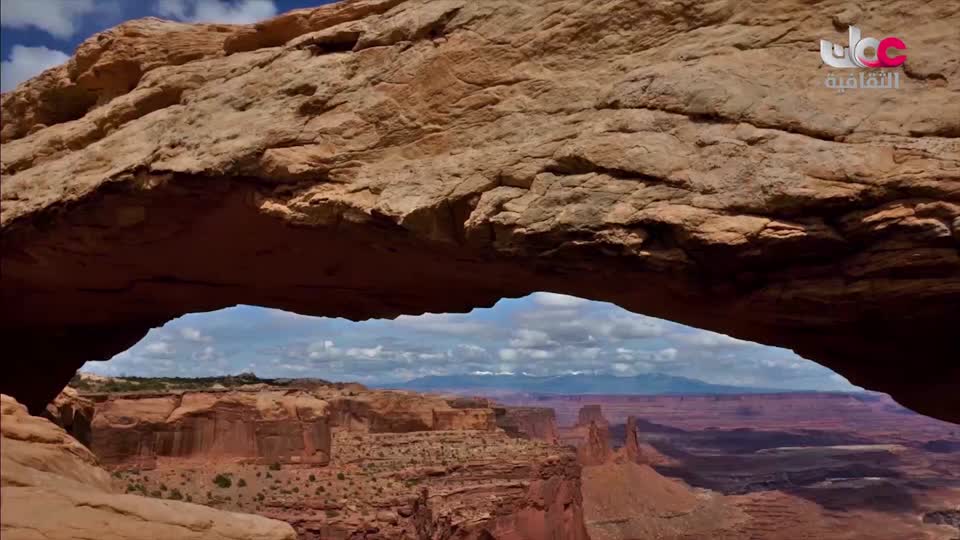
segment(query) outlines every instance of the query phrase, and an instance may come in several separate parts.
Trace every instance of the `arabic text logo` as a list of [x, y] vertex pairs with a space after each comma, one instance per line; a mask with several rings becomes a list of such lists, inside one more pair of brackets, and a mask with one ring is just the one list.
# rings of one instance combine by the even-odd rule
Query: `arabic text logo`
[[[855, 26], [849, 26], [849, 48], [826, 40], [820, 40], [820, 52], [823, 62], [830, 67], [839, 68], [873, 68], [896, 67], [904, 63], [906, 59], [906, 54], [902, 52], [898, 55], [892, 57], [890, 49], [906, 50], [906, 46], [902, 40], [896, 37], [887, 37], [881, 40], [870, 37], [861, 38], [861, 33], [859, 28]], [[873, 51], [872, 58], [867, 56], [868, 49]]]

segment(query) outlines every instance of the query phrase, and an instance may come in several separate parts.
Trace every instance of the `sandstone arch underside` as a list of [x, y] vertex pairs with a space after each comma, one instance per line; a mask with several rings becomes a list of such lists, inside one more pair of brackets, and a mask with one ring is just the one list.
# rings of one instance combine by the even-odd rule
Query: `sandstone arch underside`
[[[255, 26], [189, 25], [150, 19], [130, 22], [85, 41], [67, 65], [46, 72], [2, 97], [3, 335], [7, 352], [1, 390], [36, 409], [56, 394], [83, 361], [109, 358], [174, 316], [242, 303], [275, 307], [306, 314], [360, 318], [465, 310], [540, 289], [609, 301], [635, 311], [790, 349], [923, 413], [959, 423], [960, 185], [960, 13], [948, 3], [895, 2], [887, 11], [824, 8], [798, 0], [744, 6], [737, 2], [584, 2], [580, 0], [366, 0], [292, 12]], [[909, 60], [901, 72], [902, 88], [840, 94], [825, 87], [817, 40], [844, 33], [852, 22], [881, 37], [908, 29]]]

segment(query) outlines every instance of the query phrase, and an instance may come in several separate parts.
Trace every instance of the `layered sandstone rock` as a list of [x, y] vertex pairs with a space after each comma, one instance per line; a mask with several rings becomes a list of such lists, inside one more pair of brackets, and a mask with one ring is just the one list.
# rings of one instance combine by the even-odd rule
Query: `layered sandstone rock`
[[[343, 385], [303, 385], [291, 380], [285, 389], [265, 385], [253, 391], [238, 390], [96, 395], [98, 410], [94, 422], [94, 448], [112, 466], [127, 490], [193, 500], [223, 510], [253, 512], [293, 524], [301, 540], [361, 538], [387, 540], [417, 539], [586, 540], [580, 490], [580, 469], [575, 450], [540, 440], [520, 438], [494, 425], [496, 413], [487, 400], [453, 399], [407, 392], [378, 391]], [[272, 444], [286, 449], [311, 436], [303, 422], [322, 418], [328, 437], [323, 461], [301, 458], [297, 453], [267, 456], [261, 450], [264, 421], [275, 427], [286, 426]]]
[[594, 466], [609, 462], [614, 457], [610, 441], [610, 424], [603, 414], [602, 406], [594, 404], [589, 404], [581, 407], [577, 414], [577, 422], [572, 426], [566, 426], [559, 429], [558, 439], [561, 444], [576, 448], [579, 464], [586, 466]]
[[603, 464], [612, 460], [613, 454], [610, 445], [610, 437], [608, 425], [600, 424], [592, 420], [586, 428], [586, 434], [583, 442], [578, 448], [578, 457], [580, 464], [586, 466]]
[[[586, 3], [576, 0], [349, 0], [249, 26], [189, 26], [148, 18], [89, 38], [65, 67], [55, 68], [3, 95], [2, 197], [4, 336], [14, 360], [1, 386], [40, 411], [84, 361], [112, 357], [173, 316], [245, 302], [311, 314], [360, 318], [408, 313], [461, 311], [540, 289], [614, 302], [628, 309], [787, 348], [829, 366], [860, 386], [886, 391], [914, 409], [960, 421], [955, 352], [956, 305], [960, 300], [960, 79], [958, 17], [950, 3], [897, 0], [880, 11], [787, 0], [748, 5], [724, 0], [705, 3]], [[826, 87], [817, 45], [821, 38], [841, 40], [848, 23], [878, 37], [910, 28], [908, 62], [898, 70], [903, 88], [840, 94]]]
[[346, 389], [330, 387], [316, 388], [313, 394], [329, 402], [331, 425], [335, 428], [364, 432], [386, 432], [390, 433], [439, 430], [490, 430], [495, 428], [494, 411], [480, 402], [467, 407], [462, 404], [453, 404], [442, 397], [411, 392]]
[[497, 426], [511, 435], [554, 443], [559, 441], [555, 412], [551, 408], [535, 407], [495, 407], [496, 421]]
[[592, 423], [595, 423], [600, 426], [609, 426], [609, 422], [604, 415], [602, 405], [596, 404], [589, 404], [581, 407], [578, 412], [576, 425], [584, 427], [588, 426]]
[[[583, 472], [584, 512], [586, 524], [591, 540], [608, 540], [662, 538], [699, 540], [718, 538], [748, 519], [728, 500], [718, 493], [696, 490], [680, 481], [664, 477], [648, 466], [631, 463], [609, 463], [585, 468]], [[730, 538], [750, 538], [743, 535]]]
[[624, 445], [618, 452], [618, 460], [624, 462], [650, 466], [659, 465], [671, 465], [676, 464], [674, 460], [664, 455], [655, 448], [645, 441], [638, 427], [637, 417], [633, 416], [628, 416], [625, 428], [625, 440]]
[[92, 453], [61, 429], [45, 419], [29, 416], [25, 408], [4, 394], [0, 399], [2, 447], [0, 526], [3, 538], [13, 540], [72, 540], [78, 538], [95, 538], [105, 540], [150, 540], [164, 538], [219, 540], [294, 540], [296, 536], [290, 525], [256, 516], [225, 512], [193, 504], [120, 494], [113, 487], [110, 475], [100, 467]]
[[[317, 483], [307, 482], [301, 496], [288, 497], [267, 491], [266, 515], [291, 522], [304, 539], [347, 538], [389, 539], [540, 540], [586, 540], [580, 484], [580, 469], [573, 451], [537, 441], [518, 440], [500, 432], [474, 432], [461, 430], [411, 433], [337, 433], [334, 445], [334, 459], [329, 467], [316, 471]], [[273, 473], [283, 486], [284, 473]], [[326, 487], [321, 491], [313, 491], [317, 485]]]
[[265, 463], [309, 463], [321, 465], [329, 461], [331, 440], [328, 403], [305, 392], [273, 390], [256, 392], [186, 392], [169, 394], [115, 395], [100, 398], [93, 424], [93, 451], [106, 464], [142, 468], [153, 468], [158, 457], [203, 460], [249, 460]]
[[91, 444], [91, 426], [95, 412], [95, 406], [92, 400], [80, 396], [74, 388], [66, 387], [46, 408], [42, 415], [62, 428], [71, 436], [89, 448]]

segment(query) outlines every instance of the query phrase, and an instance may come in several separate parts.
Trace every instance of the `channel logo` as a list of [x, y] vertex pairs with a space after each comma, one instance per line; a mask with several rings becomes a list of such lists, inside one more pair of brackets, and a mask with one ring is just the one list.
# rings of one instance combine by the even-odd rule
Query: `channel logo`
[[[820, 53], [822, 61], [828, 66], [836, 68], [887, 68], [901, 66], [906, 61], [906, 54], [901, 51], [906, 51], [906, 46], [900, 38], [894, 37], [886, 37], [881, 40], [870, 37], [861, 38], [861, 30], [855, 26], [849, 26], [849, 47], [844, 47], [826, 40], [820, 39]], [[902, 52], [893, 56], [891, 49], [897, 49]], [[867, 56], [867, 51], [872, 51], [872, 58]]]

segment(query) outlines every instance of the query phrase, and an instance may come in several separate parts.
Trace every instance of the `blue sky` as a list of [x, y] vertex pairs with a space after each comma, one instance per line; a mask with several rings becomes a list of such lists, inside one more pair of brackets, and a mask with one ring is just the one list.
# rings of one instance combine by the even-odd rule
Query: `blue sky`
[[116, 25], [126, 20], [149, 16], [193, 22], [252, 23], [292, 9], [317, 6], [331, 2], [323, 0], [0, 0], [0, 20], [2, 27], [0, 34], [0, 58], [2, 58], [0, 90], [8, 91], [24, 80], [65, 61], [83, 40], [98, 32]]
[[[656, 372], [687, 376], [715, 383], [790, 389], [854, 390], [845, 379], [784, 349], [763, 346], [624, 311], [616, 306], [548, 293], [538, 293], [521, 299], [503, 300], [494, 307], [465, 314], [437, 314], [356, 323], [340, 319], [306, 317], [270, 309], [242, 306], [212, 313], [187, 315], [150, 332], [138, 345], [106, 362], [91, 362], [83, 369], [103, 374], [200, 376], [252, 371], [262, 376], [306, 376], [384, 384], [427, 375], [470, 373], [528, 373], [534, 375], [591, 372], [627, 375]], [[97, 32], [132, 18], [151, 16], [198, 22], [251, 23], [291, 9], [321, 5], [324, 1], [295, 0], [0, 0], [2, 27], [2, 90], [65, 61], [80, 42]]]
[[211, 313], [186, 315], [150, 332], [138, 345], [106, 362], [89, 362], [83, 370], [106, 375], [162, 375], [199, 376], [250, 371], [265, 377], [314, 377], [379, 385], [423, 376], [477, 373], [508, 373], [544, 376], [571, 373], [599, 373], [628, 376], [654, 372], [692, 377], [714, 383], [788, 389], [854, 390], [844, 378], [787, 350], [761, 345], [629, 312], [614, 305], [550, 293], [537, 293], [520, 299], [503, 299], [492, 308], [476, 309], [466, 314], [432, 314], [356, 322], [341, 319], [303, 316], [282, 311], [243, 305]]

